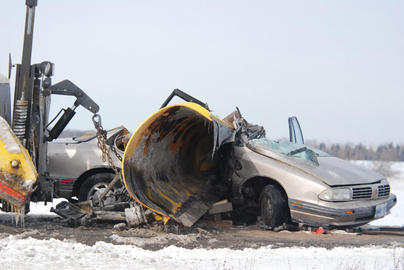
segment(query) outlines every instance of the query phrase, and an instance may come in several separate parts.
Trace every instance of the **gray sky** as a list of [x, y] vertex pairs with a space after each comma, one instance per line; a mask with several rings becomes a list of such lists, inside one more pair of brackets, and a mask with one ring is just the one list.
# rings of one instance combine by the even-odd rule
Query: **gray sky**
[[[404, 1], [343, 0], [293, 1], [123, 1], [39, 0], [34, 33], [33, 63], [49, 60], [57, 64], [53, 83], [68, 78], [77, 84], [101, 106], [104, 127], [109, 128], [122, 124], [132, 131], [147, 117], [157, 109], [174, 88], [179, 88], [208, 103], [215, 114], [224, 117], [237, 106], [249, 121], [263, 125], [271, 138], [287, 137], [287, 116], [298, 116], [306, 138], [330, 142], [361, 142], [369, 144], [387, 142], [404, 143], [404, 75]], [[25, 14], [25, 0], [0, 0], [0, 73], [7, 74], [8, 51], [12, 53], [14, 62], [20, 62]], [[69, 128], [92, 129], [90, 113], [81, 108]], [[71, 106], [73, 99], [59, 97], [53, 99], [53, 115], [63, 106]]]

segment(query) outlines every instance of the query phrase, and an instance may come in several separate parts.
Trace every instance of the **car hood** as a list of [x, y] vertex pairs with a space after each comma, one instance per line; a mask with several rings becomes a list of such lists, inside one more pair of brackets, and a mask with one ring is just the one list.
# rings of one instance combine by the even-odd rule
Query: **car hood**
[[299, 157], [288, 156], [259, 147], [248, 147], [258, 153], [271, 158], [276, 159], [287, 164], [303, 171], [319, 179], [323, 182], [330, 186], [353, 185], [366, 184], [375, 183], [385, 178], [383, 176], [375, 172], [355, 165], [347, 161], [331, 156], [321, 157], [317, 157], [319, 165]]
[[349, 162], [335, 157], [318, 157], [319, 165], [318, 167], [308, 169], [308, 168], [303, 169], [307, 172], [321, 179], [326, 183], [331, 186], [344, 185], [350, 185], [367, 184], [374, 183], [383, 179], [383, 176], [373, 171], [360, 167]]

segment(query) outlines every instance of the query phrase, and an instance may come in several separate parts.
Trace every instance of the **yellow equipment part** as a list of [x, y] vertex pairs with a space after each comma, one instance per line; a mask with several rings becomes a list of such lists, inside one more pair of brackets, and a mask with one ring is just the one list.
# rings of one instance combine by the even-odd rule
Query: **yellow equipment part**
[[17, 138], [4, 118], [0, 117], [0, 201], [9, 203], [16, 211], [24, 208], [29, 199], [30, 194], [33, 192], [33, 187], [37, 179], [37, 173], [34, 165], [27, 151]]
[[232, 126], [212, 115], [209, 111], [197, 104], [189, 102], [186, 102], [162, 108], [152, 115], [142, 123], [132, 136], [125, 150], [122, 167], [125, 186], [130, 195], [141, 204], [162, 216], [165, 223], [170, 217], [186, 226], [191, 226], [207, 211], [214, 202], [218, 201], [223, 194], [223, 178], [219, 175], [224, 163], [216, 153], [221, 144], [233, 131]]

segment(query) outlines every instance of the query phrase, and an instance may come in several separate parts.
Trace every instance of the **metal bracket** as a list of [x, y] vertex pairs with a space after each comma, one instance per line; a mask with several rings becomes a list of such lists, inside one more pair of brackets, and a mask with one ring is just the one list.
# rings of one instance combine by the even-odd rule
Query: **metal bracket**
[[188, 94], [178, 89], [174, 89], [173, 91], [165, 101], [160, 108], [160, 109], [166, 107], [171, 100], [176, 96], [177, 96], [188, 102], [192, 102], [197, 104], [203, 107], [209, 111], [210, 111], [208, 105], [195, 98]]
[[64, 80], [60, 82], [50, 86], [44, 91], [49, 91], [49, 94], [64, 95], [71, 96], [75, 96], [77, 99], [76, 104], [81, 105], [91, 112], [96, 114], [99, 110], [99, 106], [81, 89], [79, 87], [69, 80]]

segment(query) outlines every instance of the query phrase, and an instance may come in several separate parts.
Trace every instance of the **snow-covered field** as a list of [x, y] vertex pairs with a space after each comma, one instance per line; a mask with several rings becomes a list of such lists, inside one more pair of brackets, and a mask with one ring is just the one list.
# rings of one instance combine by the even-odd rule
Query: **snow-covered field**
[[[329, 250], [315, 247], [305, 248], [298, 247], [286, 248], [273, 248], [269, 246], [256, 249], [233, 250], [227, 249], [186, 249], [172, 246], [156, 251], [145, 250], [133, 245], [116, 245], [98, 241], [93, 247], [66, 240], [62, 241], [54, 239], [46, 240], [40, 240], [18, 236], [9, 236], [0, 233], [0, 269], [243, 269], [348, 269], [358, 270], [363, 269], [397, 269], [404, 270], [404, 247], [394, 247], [394, 243], [385, 243], [389, 247], [373, 246], [355, 248], [337, 247]], [[391, 189], [398, 197], [398, 203], [393, 209], [391, 214], [379, 220], [372, 222], [373, 225], [404, 225], [404, 204], [401, 200], [404, 196], [404, 163], [391, 163], [381, 169], [389, 170]], [[45, 207], [40, 204], [31, 204], [31, 214], [47, 214], [50, 206]], [[380, 169], [380, 164], [366, 161], [355, 161], [355, 163], [373, 169]]]

